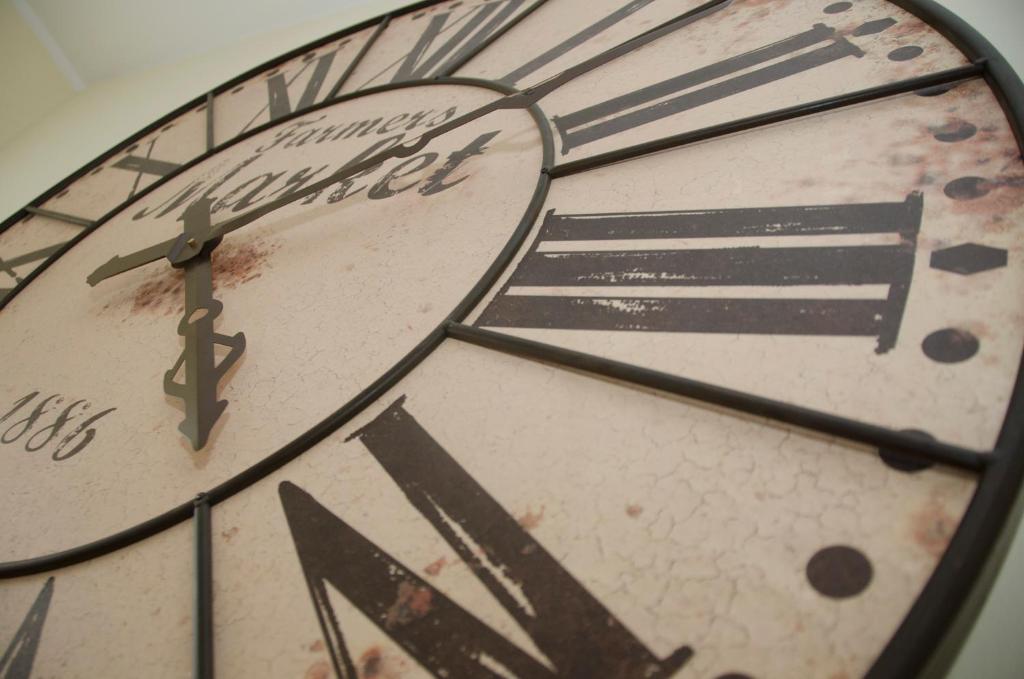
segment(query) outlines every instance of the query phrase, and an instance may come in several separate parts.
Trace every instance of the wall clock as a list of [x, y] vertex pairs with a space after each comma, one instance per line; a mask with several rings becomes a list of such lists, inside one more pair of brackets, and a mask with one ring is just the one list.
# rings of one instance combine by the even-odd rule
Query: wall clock
[[918, 0], [460, 1], [413, 5], [265, 63], [175, 111], [76, 173], [2, 224], [0, 335], [5, 363], [0, 399], [5, 539], [0, 547], [2, 676], [158, 676], [435, 677], [909, 677], [925, 667], [976, 582], [1019, 488], [1022, 470], [1018, 369], [1024, 338], [1020, 225], [1024, 219], [1020, 81], [985, 41], [940, 7]]

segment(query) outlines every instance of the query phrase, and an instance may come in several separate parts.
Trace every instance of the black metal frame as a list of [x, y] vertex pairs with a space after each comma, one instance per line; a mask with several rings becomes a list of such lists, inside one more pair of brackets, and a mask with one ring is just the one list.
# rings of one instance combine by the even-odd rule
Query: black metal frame
[[214, 679], [214, 647], [212, 533], [211, 509], [208, 496], [200, 492], [193, 501], [193, 516], [195, 531], [195, 584], [194, 595], [195, 599], [194, 632], [194, 652], [193, 675], [196, 679]]
[[[1024, 360], [1019, 372], [995, 450], [983, 453], [911, 437], [895, 431], [591, 355], [467, 326], [461, 322], [499, 278], [525, 241], [543, 205], [552, 179], [657, 151], [935, 85], [981, 75], [998, 98], [1020, 147], [1024, 152], [1024, 84], [991, 44], [955, 15], [931, 0], [888, 0], [918, 17], [953, 43], [972, 62], [968, 66], [751, 117], [560, 165], [553, 165], [553, 139], [546, 117], [536, 104], [528, 108], [539, 128], [545, 152], [542, 171], [526, 213], [491, 266], [446, 319], [395, 365], [346, 404], [287, 445], [204, 494], [126, 530], [68, 550], [23, 561], [0, 563], [0, 579], [23, 576], [72, 565], [135, 543], [193, 517], [195, 522], [196, 610], [195, 677], [213, 677], [211, 507], [274, 472], [341, 427], [399, 381], [447, 338], [676, 394], [869, 445], [888, 448], [924, 460], [957, 467], [980, 475], [978, 486], [950, 544], [899, 628], [868, 672], [870, 678], [915, 676], [931, 662], [933, 672], [937, 646], [962, 643], [955, 635], [957, 618], [969, 597], [982, 598], [992, 582], [980, 580], [1011, 515], [1024, 478]], [[425, 0], [324, 37], [261, 64], [167, 114], [75, 172], [1, 223], [0, 233], [29, 214], [45, 215], [84, 227], [82, 231], [25, 278], [0, 305], [0, 309], [56, 259], [120, 211], [187, 169], [247, 138], [315, 110], [378, 92], [434, 84], [451, 84], [484, 87], [509, 95], [517, 90], [491, 81], [450, 77], [380, 86], [326, 101], [250, 130], [217, 147], [212, 134], [213, 97], [266, 70], [345, 35], [377, 26], [344, 75], [349, 76], [393, 18], [435, 4], [436, 0]], [[37, 206], [138, 139], [205, 102], [207, 106], [207, 151], [94, 221], [46, 210]], [[460, 67], [498, 39], [494, 36], [458, 63]], [[516, 22], [546, 2], [536, 0]]]

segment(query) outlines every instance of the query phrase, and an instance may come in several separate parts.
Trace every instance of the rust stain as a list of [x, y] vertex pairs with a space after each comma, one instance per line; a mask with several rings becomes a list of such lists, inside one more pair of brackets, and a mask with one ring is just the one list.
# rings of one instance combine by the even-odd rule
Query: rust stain
[[363, 653], [357, 660], [357, 670], [359, 679], [399, 679], [407, 674], [405, 661], [385, 654], [378, 646], [372, 646]]
[[364, 679], [371, 679], [379, 677], [382, 663], [382, 655], [380, 649], [375, 646], [369, 649], [362, 654], [359, 659], [359, 668], [360, 676]]
[[1009, 228], [1002, 218], [1006, 215], [1019, 215], [1024, 203], [1024, 174], [1016, 145], [1008, 128], [991, 110], [990, 96], [985, 88], [963, 83], [936, 97], [911, 98], [908, 115], [893, 121], [896, 129], [913, 130], [917, 132], [893, 140], [886, 147], [894, 171], [906, 166], [912, 178], [911, 185], [925, 193], [925, 204], [957, 218], [970, 215], [972, 227], [988, 233], [1002, 232]]
[[921, 37], [932, 35], [933, 31], [924, 21], [914, 18], [904, 18], [896, 24], [885, 31], [886, 36], [892, 39], [900, 38]]
[[949, 201], [952, 212], [960, 214], [994, 215], [1008, 213], [1021, 208], [1024, 203], [1024, 175], [998, 175], [991, 178], [982, 177], [982, 181], [977, 184], [974, 192], [967, 197]]
[[912, 516], [912, 532], [915, 543], [931, 555], [937, 557], [942, 555], [954, 533], [958, 523], [955, 517], [948, 514], [940, 503], [933, 499], [922, 509]]
[[966, 324], [967, 329], [979, 339], [990, 339], [993, 335], [991, 328], [988, 324], [980, 321], [975, 321]]
[[236, 245], [230, 243], [225, 246], [221, 246], [213, 255], [213, 271], [215, 288], [221, 286], [231, 289], [260, 277], [262, 273], [260, 269], [272, 253], [281, 246], [268, 244], [261, 238]]
[[521, 527], [528, 531], [532, 530], [538, 527], [544, 515], [545, 507], [542, 505], [539, 512], [535, 513], [529, 509], [517, 519], [518, 522]]
[[404, 625], [424, 617], [430, 612], [432, 605], [432, 593], [430, 589], [418, 586], [408, 581], [404, 581], [399, 584], [396, 599], [386, 613], [385, 625], [389, 630], [398, 625]]
[[328, 679], [331, 675], [331, 669], [329, 663], [325, 660], [319, 660], [309, 666], [304, 675], [304, 679]]
[[[214, 291], [223, 288], [232, 289], [261, 277], [263, 268], [269, 266], [268, 259], [280, 246], [268, 243], [261, 238], [250, 241], [226, 242], [217, 248], [212, 256]], [[163, 315], [182, 314], [184, 307], [184, 275], [182, 270], [165, 265], [148, 280], [137, 288], [131, 296], [131, 314], [154, 313]]]
[[237, 526], [221, 532], [221, 536], [226, 542], [230, 543], [233, 538], [238, 534], [239, 530]]
[[182, 312], [184, 307], [182, 300], [184, 280], [183, 274], [178, 268], [167, 271], [163, 271], [154, 278], [139, 286], [132, 298], [131, 314], [137, 314], [148, 311], [161, 311], [166, 315]]
[[319, 652], [325, 650], [325, 645], [321, 639], [318, 639], [309, 645], [308, 650], [311, 652]]
[[632, 518], [640, 516], [643, 511], [642, 505], [634, 504], [627, 505], [625, 510], [627, 515]]
[[779, 0], [745, 0], [742, 4], [743, 7], [761, 7], [765, 5], [777, 5]]
[[447, 562], [445, 557], [441, 557], [424, 568], [425, 573], [430, 576], [437, 576], [443, 569]]

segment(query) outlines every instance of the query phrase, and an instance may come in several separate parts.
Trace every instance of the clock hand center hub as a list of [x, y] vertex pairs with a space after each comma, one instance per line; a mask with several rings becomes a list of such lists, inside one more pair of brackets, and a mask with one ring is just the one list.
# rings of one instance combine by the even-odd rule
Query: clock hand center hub
[[210, 213], [214, 201], [209, 198], [201, 198], [187, 208], [182, 216], [184, 223], [183, 232], [177, 237], [167, 253], [166, 258], [172, 266], [179, 268], [184, 266], [188, 262], [198, 256], [207, 254], [217, 247], [221, 241], [221, 237], [212, 237], [212, 233]]

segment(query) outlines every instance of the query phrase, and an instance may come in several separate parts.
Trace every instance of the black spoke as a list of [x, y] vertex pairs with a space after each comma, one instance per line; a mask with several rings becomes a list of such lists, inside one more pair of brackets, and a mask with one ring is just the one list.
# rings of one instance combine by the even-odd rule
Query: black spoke
[[547, 362], [656, 389], [829, 435], [895, 452], [913, 459], [944, 464], [976, 472], [983, 470], [989, 461], [988, 455], [941, 442], [925, 440], [910, 434], [710, 384], [560, 347], [456, 323], [447, 325], [447, 335], [452, 338], [513, 355]]
[[524, 19], [547, 2], [547, 0], [536, 0], [536, 1], [479, 44], [451, 62], [436, 77], [440, 78], [450, 76], [504, 35]]
[[[52, 255], [61, 250], [65, 243], [59, 243], [57, 244], [5, 259], [0, 259], [0, 269], [5, 269], [44, 259]], [[11, 273], [12, 277], [15, 274]]]
[[[970, 625], [972, 605], [983, 599], [990, 584], [987, 574], [1000, 563], [999, 537], [1013, 529], [1012, 511], [1024, 474], [1022, 401], [1024, 394], [1024, 370], [1020, 371], [1003, 422], [999, 441], [992, 453], [925, 441], [902, 433], [569, 350], [507, 336], [455, 323], [489, 290], [491, 269], [444, 324], [388, 373], [314, 428], [254, 466], [210, 491], [121, 532], [56, 554], [0, 565], [0, 578], [21, 576], [77, 563], [127, 546], [192, 518], [195, 532], [195, 615], [194, 677], [213, 677], [212, 546], [211, 508], [302, 454], [380, 397], [448, 337], [562, 367], [661, 389], [706, 403], [716, 403], [743, 412], [904, 453], [908, 456], [978, 472], [978, 487], [952, 538], [909, 611], [865, 676], [872, 677], [915, 676], [925, 669], [941, 673], [949, 660], [935, 650], [945, 640], [957, 637], [964, 622]], [[982, 37], [932, 0], [889, 0], [929, 25], [974, 61], [959, 78], [951, 77], [958, 69], [718, 125], [555, 166], [546, 155], [544, 181], [742, 131], [938, 85], [925, 79], [947, 76], [939, 85], [982, 75], [1005, 112], [1020, 147], [1024, 148], [1024, 91], [1016, 74]], [[1, 233], [29, 212], [85, 228], [70, 241], [0, 262], [0, 272], [16, 261], [43, 260], [13, 288], [0, 289], [0, 309], [63, 254], [112, 216], [149, 192], [132, 195], [95, 221], [31, 206], [0, 223]], [[354, 31], [373, 31], [322, 104], [332, 103], [389, 22], [389, 15], [373, 19], [282, 55], [216, 88], [221, 93], [265, 70]], [[130, 144], [205, 102], [201, 96], [127, 139], [34, 200], [38, 206], [74, 181], [115, 157]], [[665, 34], [663, 24], [593, 59], [548, 83], [546, 93], [580, 75]], [[154, 181], [150, 192], [214, 154], [213, 101], [206, 95], [206, 152]], [[443, 69], [446, 75], [462, 68], [545, 1], [538, 0], [496, 33]], [[431, 3], [418, 2], [395, 12], [395, 16], [419, 10]], [[287, 120], [288, 116], [257, 127], [256, 133]], [[291, 111], [289, 116], [305, 115], [316, 108]], [[510, 242], [502, 253], [519, 251]], [[236, 140], [222, 140], [220, 151]]]
[[778, 123], [855, 105], [980, 76], [985, 72], [986, 63], [983, 59], [964, 66], [843, 94], [674, 135], [577, 160], [556, 165], [547, 171], [552, 178], [563, 177], [657, 152]]
[[214, 134], [214, 120], [213, 116], [214, 104], [214, 95], [212, 91], [207, 93], [206, 98], [206, 152], [210, 151], [215, 147]]
[[195, 529], [195, 586], [194, 635], [194, 679], [214, 679], [213, 594], [211, 520], [211, 509], [208, 497], [201, 493], [195, 498], [193, 506], [193, 518]]
[[84, 227], [91, 227], [96, 223], [92, 220], [64, 213], [31, 206], [26, 206], [24, 210], [31, 214], [49, 218]]
[[376, 41], [390, 23], [391, 15], [389, 14], [384, 16], [373, 32], [361, 48], [352, 61], [326, 96], [325, 101], [334, 99]]

